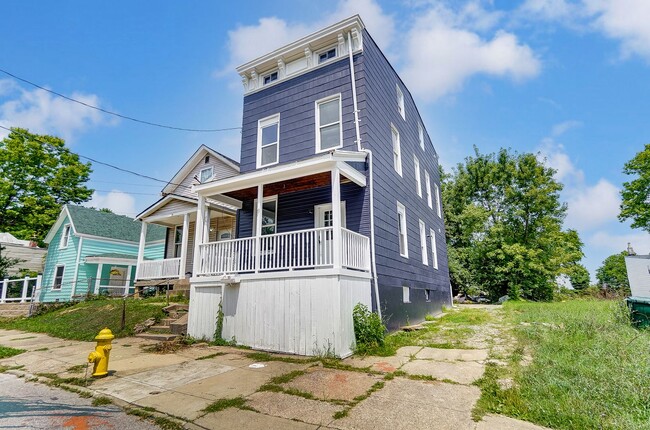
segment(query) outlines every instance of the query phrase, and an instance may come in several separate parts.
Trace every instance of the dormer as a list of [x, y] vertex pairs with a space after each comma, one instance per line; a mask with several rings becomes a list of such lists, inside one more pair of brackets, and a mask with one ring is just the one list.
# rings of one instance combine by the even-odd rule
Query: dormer
[[349, 55], [349, 43], [351, 43], [353, 54], [363, 50], [362, 31], [365, 27], [359, 16], [356, 15], [318, 31], [242, 65], [237, 68], [237, 72], [240, 74], [245, 94], [253, 93], [308, 72], [323, 67], [332, 62], [345, 57]]

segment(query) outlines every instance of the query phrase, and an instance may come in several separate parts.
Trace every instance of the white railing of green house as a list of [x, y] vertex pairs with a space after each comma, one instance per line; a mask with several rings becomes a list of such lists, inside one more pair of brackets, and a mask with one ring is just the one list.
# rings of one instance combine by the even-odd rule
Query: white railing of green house
[[180, 275], [180, 268], [181, 258], [169, 258], [171, 259], [154, 260], [150, 260], [139, 263], [138, 270], [138, 279], [143, 280], [169, 278], [178, 278]]
[[[198, 275], [211, 275], [276, 271], [288, 271], [296, 269], [312, 269], [334, 267], [333, 240], [333, 227], [323, 227], [262, 236], [258, 239], [254, 237], [206, 243], [199, 246], [199, 258], [196, 262]], [[342, 267], [364, 271], [370, 271], [370, 243], [368, 238], [360, 234], [341, 228], [342, 236], [341, 251]]]
[[4, 279], [0, 285], [0, 304], [5, 303], [28, 303], [34, 301], [38, 301], [42, 280], [41, 275], [34, 277], [27, 277], [20, 279]]

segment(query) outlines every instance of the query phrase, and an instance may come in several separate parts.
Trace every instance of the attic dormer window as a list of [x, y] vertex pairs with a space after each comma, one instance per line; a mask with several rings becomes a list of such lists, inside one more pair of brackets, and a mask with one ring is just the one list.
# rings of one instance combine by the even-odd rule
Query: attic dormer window
[[210, 159], [210, 156], [208, 155], [206, 155], [204, 161], [205, 164], [209, 163]]
[[329, 49], [318, 54], [318, 63], [320, 64], [325, 62], [331, 59], [336, 57], [337, 52], [335, 47], [333, 48]]
[[201, 170], [199, 175], [200, 183], [205, 183], [211, 180], [213, 175], [213, 167], [209, 167]]
[[278, 79], [278, 72], [276, 71], [274, 72], [273, 72], [263, 76], [263, 85], [266, 85]]

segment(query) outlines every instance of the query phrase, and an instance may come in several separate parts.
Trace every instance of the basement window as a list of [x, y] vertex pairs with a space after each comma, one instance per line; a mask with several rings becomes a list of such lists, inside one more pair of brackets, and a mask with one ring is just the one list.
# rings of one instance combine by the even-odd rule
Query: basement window
[[431, 301], [430, 294], [431, 290], [427, 289], [424, 290], [425, 296], [425, 300], [426, 302], [430, 302]]
[[403, 303], [410, 303], [410, 287], [406, 286], [404, 286], [402, 287], [403, 293]]

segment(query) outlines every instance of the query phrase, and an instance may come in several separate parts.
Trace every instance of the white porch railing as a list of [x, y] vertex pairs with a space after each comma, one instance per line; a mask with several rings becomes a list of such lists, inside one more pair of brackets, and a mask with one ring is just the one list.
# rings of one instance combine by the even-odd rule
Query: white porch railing
[[22, 279], [13, 279], [15, 280], [4, 279], [0, 285], [0, 303], [25, 303], [34, 301], [38, 301], [38, 297], [40, 290], [42, 277], [40, 275], [36, 277], [26, 277]]
[[[312, 269], [330, 267], [334, 265], [333, 246], [333, 227], [325, 227], [261, 236], [258, 242], [255, 237], [207, 243], [199, 246], [199, 259], [195, 261], [197, 275], [210, 275], [303, 269]], [[342, 229], [341, 254], [342, 267], [364, 271], [370, 271], [370, 253], [369, 238], [346, 229]]]
[[181, 258], [170, 258], [172, 259], [152, 260], [140, 262], [138, 268], [138, 279], [145, 280], [149, 279], [172, 278], [180, 276], [180, 266]]

